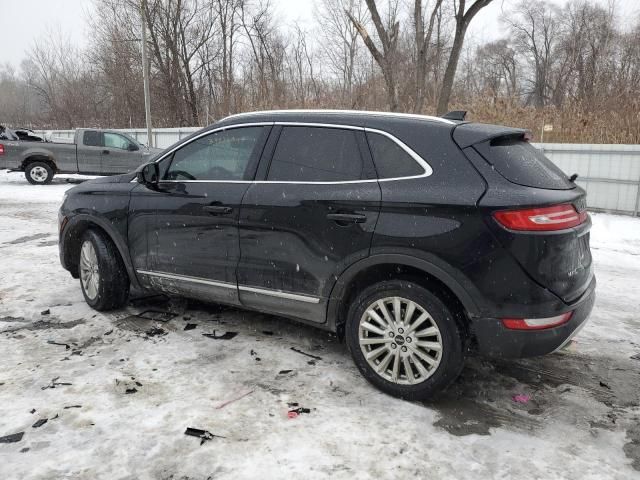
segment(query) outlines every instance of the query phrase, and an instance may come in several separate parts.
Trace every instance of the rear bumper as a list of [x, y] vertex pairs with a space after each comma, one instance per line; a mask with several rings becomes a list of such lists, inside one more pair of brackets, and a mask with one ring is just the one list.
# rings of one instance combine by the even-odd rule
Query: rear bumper
[[574, 311], [571, 319], [565, 324], [556, 327], [543, 330], [524, 331], [512, 330], [505, 328], [500, 319], [491, 318], [483, 319], [474, 319], [473, 324], [479, 353], [485, 356], [507, 358], [518, 358], [544, 355], [553, 352], [568, 342], [584, 325], [592, 310], [595, 300], [595, 277], [586, 292], [581, 296], [579, 300], [567, 307], [566, 311]]

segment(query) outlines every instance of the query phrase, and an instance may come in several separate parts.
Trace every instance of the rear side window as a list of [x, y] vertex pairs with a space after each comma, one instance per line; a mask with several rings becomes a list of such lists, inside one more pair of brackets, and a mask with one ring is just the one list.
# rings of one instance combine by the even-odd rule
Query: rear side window
[[373, 158], [379, 179], [416, 176], [425, 173], [423, 168], [401, 147], [396, 142], [385, 136], [377, 133], [367, 132], [367, 139]]
[[344, 181], [361, 180], [363, 173], [363, 164], [358, 145], [355, 132], [347, 129], [316, 127], [284, 127], [273, 155], [267, 179], [271, 181], [297, 181], [301, 182], [318, 181]]
[[86, 146], [102, 146], [102, 133], [95, 131], [85, 131], [83, 137], [83, 144]]
[[520, 137], [500, 137], [476, 146], [476, 148], [489, 163], [493, 165], [498, 172], [510, 182], [529, 187], [549, 189], [571, 189], [575, 186], [568, 180], [567, 176], [540, 151]]

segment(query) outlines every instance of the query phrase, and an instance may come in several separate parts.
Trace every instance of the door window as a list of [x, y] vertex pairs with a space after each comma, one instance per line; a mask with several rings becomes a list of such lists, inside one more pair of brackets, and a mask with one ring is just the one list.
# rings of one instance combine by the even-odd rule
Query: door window
[[371, 132], [367, 132], [367, 138], [379, 179], [406, 177], [422, 175], [425, 171], [408, 153], [395, 142], [384, 135]]
[[215, 132], [192, 141], [175, 152], [171, 164], [163, 178], [170, 180], [243, 180], [248, 173], [248, 168], [259, 140], [263, 131], [263, 127], [245, 127]]
[[108, 148], [112, 148], [124, 150], [128, 150], [131, 143], [127, 138], [121, 135], [109, 132], [104, 132], [104, 146]]
[[355, 131], [337, 128], [315, 127], [284, 127], [273, 155], [267, 179], [271, 181], [294, 181], [303, 182], [316, 181], [323, 182], [359, 180], [363, 178], [363, 164], [358, 145]]
[[97, 147], [102, 146], [102, 136], [100, 132], [96, 131], [86, 130], [83, 135], [83, 144], [86, 146], [92, 146]]

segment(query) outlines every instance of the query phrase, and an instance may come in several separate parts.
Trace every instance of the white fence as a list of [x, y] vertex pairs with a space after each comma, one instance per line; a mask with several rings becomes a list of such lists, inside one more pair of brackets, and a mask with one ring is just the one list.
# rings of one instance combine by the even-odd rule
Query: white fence
[[[543, 150], [545, 154], [565, 172], [570, 175], [576, 172], [579, 176], [577, 182], [588, 192], [587, 201], [589, 208], [638, 215], [640, 208], [640, 145], [590, 144], [556, 144], [547, 143], [535, 145]], [[200, 129], [197, 127], [187, 127], [183, 128], [159, 128], [153, 130], [154, 145], [160, 148], [164, 148]], [[122, 129], [121, 131], [128, 134], [141, 143], [148, 143], [146, 129]], [[53, 131], [54, 136], [65, 138], [73, 138], [74, 130]]]

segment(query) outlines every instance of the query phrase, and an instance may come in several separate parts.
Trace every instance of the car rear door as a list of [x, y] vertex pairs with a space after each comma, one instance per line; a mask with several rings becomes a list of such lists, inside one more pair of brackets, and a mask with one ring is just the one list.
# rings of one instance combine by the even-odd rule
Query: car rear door
[[[198, 136], [180, 147], [162, 162], [161, 180], [157, 189], [141, 187], [134, 191], [130, 208], [130, 222], [129, 243], [133, 246], [132, 257], [144, 284], [154, 286], [168, 292], [205, 300], [238, 304], [236, 269], [240, 254], [238, 239], [238, 219], [241, 201], [253, 177], [270, 126], [253, 126], [241, 128], [232, 127]], [[147, 244], [147, 255], [141, 255]]]
[[241, 256], [238, 271], [239, 296], [243, 305], [269, 312], [278, 313], [321, 323], [325, 321], [327, 300], [335, 280], [345, 268], [368, 255], [378, 212], [381, 194], [375, 175], [362, 128], [302, 124], [275, 127], [265, 150], [267, 154], [260, 165], [259, 176], [264, 179], [254, 182], [245, 193], [241, 208], [239, 222]]
[[76, 151], [78, 172], [88, 174], [97, 174], [101, 172], [101, 158], [103, 147], [103, 133], [95, 130], [83, 130], [81, 139], [78, 134]]

